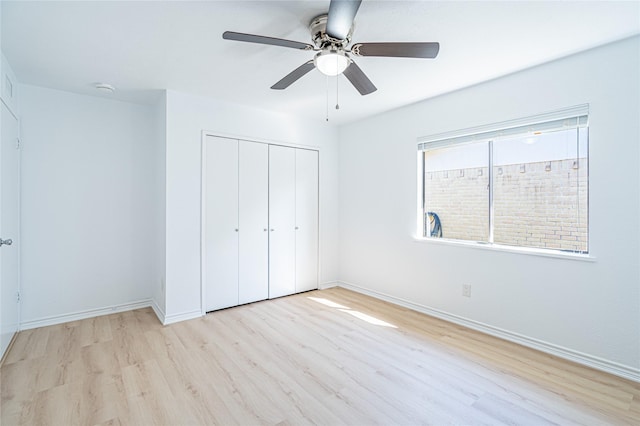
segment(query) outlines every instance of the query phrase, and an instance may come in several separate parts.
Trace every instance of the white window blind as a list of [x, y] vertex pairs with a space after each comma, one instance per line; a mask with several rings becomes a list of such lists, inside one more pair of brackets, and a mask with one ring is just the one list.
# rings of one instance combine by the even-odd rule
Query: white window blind
[[418, 151], [426, 151], [440, 148], [447, 146], [466, 144], [484, 140], [493, 140], [525, 134], [534, 134], [538, 132], [547, 132], [588, 126], [588, 116], [589, 108], [588, 103], [569, 108], [541, 114], [535, 116], [465, 129], [422, 137], [418, 138]]

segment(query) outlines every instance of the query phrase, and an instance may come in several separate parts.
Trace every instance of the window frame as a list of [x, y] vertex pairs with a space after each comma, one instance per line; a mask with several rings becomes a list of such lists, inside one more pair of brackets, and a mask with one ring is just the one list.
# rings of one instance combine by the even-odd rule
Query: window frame
[[[586, 203], [587, 241], [586, 251], [574, 251], [558, 249], [530, 247], [495, 243], [493, 237], [494, 229], [494, 200], [493, 143], [496, 139], [516, 136], [543, 130], [547, 132], [581, 128], [587, 128], [587, 144], [586, 149], [587, 173], [589, 165], [589, 105], [585, 104], [534, 116], [428, 136], [418, 138], [417, 152], [418, 220], [415, 241], [449, 245], [462, 246], [505, 252], [511, 252], [551, 257], [591, 261], [595, 260], [591, 244], [589, 197], [589, 175], [587, 174], [587, 199]], [[489, 177], [488, 205], [489, 213], [488, 228], [489, 235], [488, 242], [437, 237], [430, 237], [424, 218], [427, 211], [425, 188], [426, 183], [425, 172], [425, 151], [475, 143], [488, 142], [489, 150], [487, 162]]]

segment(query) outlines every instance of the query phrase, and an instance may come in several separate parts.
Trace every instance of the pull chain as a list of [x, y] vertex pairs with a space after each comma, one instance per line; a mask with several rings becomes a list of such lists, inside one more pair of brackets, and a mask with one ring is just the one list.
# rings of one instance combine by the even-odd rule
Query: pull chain
[[336, 102], [335, 109], [338, 110], [339, 110], [340, 106], [339, 105], [339, 97], [338, 93], [339, 93], [338, 89], [339, 75], [337, 75], [336, 78]]
[[329, 120], [329, 78], [330, 77], [326, 76], [326, 122], [330, 121]]
[[[339, 106], [338, 87], [339, 75], [340, 74], [336, 75], [336, 104], [335, 109], [338, 110], [339, 110], [340, 107]], [[338, 68], [338, 57], [336, 54], [336, 68]]]

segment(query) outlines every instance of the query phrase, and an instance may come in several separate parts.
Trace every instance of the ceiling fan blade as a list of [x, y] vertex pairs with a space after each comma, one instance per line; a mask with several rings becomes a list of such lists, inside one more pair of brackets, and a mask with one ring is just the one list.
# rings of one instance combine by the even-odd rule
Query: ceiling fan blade
[[412, 58], [435, 58], [438, 54], [440, 46], [438, 42], [390, 42], [386, 43], [358, 43], [353, 45], [350, 52], [357, 56], [401, 57]]
[[372, 93], [378, 89], [373, 85], [373, 84], [358, 66], [352, 61], [350, 65], [347, 67], [343, 73], [345, 76], [359, 92], [362, 95], [366, 95]]
[[362, 1], [360, 0], [331, 0], [328, 15], [326, 27], [326, 33], [331, 37], [340, 40], [346, 39], [353, 24], [354, 19]]
[[310, 71], [315, 68], [313, 60], [310, 60], [297, 68], [275, 84], [270, 88], [276, 90], [281, 90], [285, 89], [299, 79], [305, 75]]
[[270, 37], [226, 31], [223, 34], [223, 39], [262, 44], [272, 45], [304, 50], [313, 50], [313, 46], [309, 44], [295, 41]]

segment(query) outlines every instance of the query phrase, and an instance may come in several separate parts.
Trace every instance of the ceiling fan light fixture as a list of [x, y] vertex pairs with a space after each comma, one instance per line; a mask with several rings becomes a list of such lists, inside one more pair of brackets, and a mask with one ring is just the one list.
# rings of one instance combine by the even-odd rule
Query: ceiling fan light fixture
[[351, 62], [345, 51], [331, 50], [325, 50], [318, 53], [314, 58], [314, 64], [321, 73], [328, 76], [335, 76], [344, 72]]

